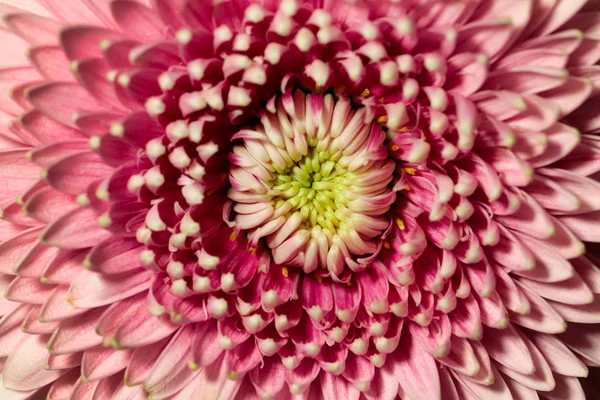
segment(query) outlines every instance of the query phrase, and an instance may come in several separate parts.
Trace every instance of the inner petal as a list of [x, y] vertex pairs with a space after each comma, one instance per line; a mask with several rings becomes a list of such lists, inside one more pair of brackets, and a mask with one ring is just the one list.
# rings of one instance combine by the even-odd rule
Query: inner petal
[[390, 222], [386, 214], [395, 199], [393, 185], [395, 162], [389, 158], [385, 145], [386, 135], [379, 124], [374, 123], [364, 107], [354, 107], [348, 99], [330, 94], [306, 94], [300, 90], [278, 97], [274, 103], [274, 111], [263, 111], [260, 115], [260, 123], [237, 133], [233, 139], [237, 141], [230, 155], [231, 164], [230, 175], [231, 189], [228, 195], [234, 203], [236, 229], [247, 233], [250, 242], [256, 247], [261, 239], [266, 242], [276, 263], [299, 267], [309, 273], [321, 268], [335, 279], [340, 279], [347, 267], [355, 271], [365, 268], [362, 260], [378, 252], [383, 236]]

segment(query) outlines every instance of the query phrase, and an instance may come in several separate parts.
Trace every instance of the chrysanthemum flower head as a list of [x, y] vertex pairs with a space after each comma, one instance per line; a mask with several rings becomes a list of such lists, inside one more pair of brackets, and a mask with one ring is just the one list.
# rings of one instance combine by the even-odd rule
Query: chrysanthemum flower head
[[115, 400], [344, 399], [353, 400], [584, 399], [579, 379], [600, 363], [600, 193], [600, 118], [600, 2], [592, 0], [67, 0], [0, 0], [0, 212], [0, 283], [7, 298], [0, 303], [0, 399], [111, 399]]

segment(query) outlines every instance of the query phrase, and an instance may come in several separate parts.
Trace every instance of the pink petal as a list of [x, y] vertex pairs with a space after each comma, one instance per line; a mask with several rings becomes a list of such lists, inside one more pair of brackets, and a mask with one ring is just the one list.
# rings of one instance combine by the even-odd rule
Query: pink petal
[[53, 291], [55, 286], [54, 285], [42, 283], [39, 279], [33, 278], [28, 278], [16, 277], [7, 289], [5, 295], [9, 300], [27, 304], [43, 304]]
[[215, 362], [211, 368], [206, 368], [202, 370], [199, 376], [199, 392], [196, 398], [209, 399], [234, 399], [243, 381], [243, 379], [234, 380], [227, 378], [227, 365], [224, 361], [224, 355]]
[[285, 372], [283, 365], [277, 357], [264, 358], [263, 364], [255, 368], [249, 372], [249, 379], [259, 395], [265, 397], [270, 396], [274, 396], [284, 388], [285, 384], [284, 378]]
[[559, 220], [582, 241], [596, 242], [600, 242], [600, 234], [596, 228], [600, 217], [600, 211], [596, 211], [588, 214], [565, 216], [559, 217]]
[[82, 363], [81, 375], [85, 380], [92, 381], [101, 379], [112, 375], [124, 369], [128, 364], [131, 357], [131, 352], [128, 350], [115, 350], [111, 348], [100, 348], [89, 349], [85, 351], [83, 356]]
[[178, 331], [157, 359], [149, 375], [144, 382], [145, 391], [152, 392], [159, 390], [163, 390], [162, 385], [168, 384], [171, 379], [183, 369], [188, 369], [188, 361], [191, 360], [191, 343], [194, 332], [194, 325], [187, 325]]
[[486, 329], [483, 336], [482, 342], [491, 358], [499, 363], [524, 374], [531, 374], [535, 370], [533, 361], [529, 353], [527, 345], [517, 330], [512, 324], [506, 329], [501, 330], [491, 329]]
[[588, 373], [588, 369], [582, 361], [574, 355], [572, 351], [568, 349], [566, 345], [555, 336], [536, 332], [530, 332], [529, 337], [542, 354], [552, 370], [554, 372], [568, 376], [581, 377], [587, 377]]
[[69, 284], [81, 271], [81, 266], [85, 255], [84, 251], [60, 250], [57, 254], [46, 268], [43, 273], [41, 278], [48, 282], [60, 284]]
[[27, 335], [13, 350], [7, 360], [2, 373], [3, 383], [6, 388], [21, 391], [28, 391], [40, 388], [53, 381], [65, 374], [69, 370], [53, 370], [49, 371], [44, 369], [45, 360], [47, 356], [46, 343], [49, 336], [41, 335]]
[[97, 386], [93, 394], [93, 398], [89, 400], [101, 400], [111, 398], [120, 386], [124, 385], [123, 375], [122, 371], [109, 377], [103, 379], [99, 381]]
[[68, 286], [61, 285], [56, 287], [50, 296], [46, 300], [40, 311], [40, 320], [44, 322], [49, 322], [58, 321], [83, 314], [86, 310], [82, 309], [76, 310], [72, 304], [67, 301], [67, 295], [69, 290]]
[[533, 361], [534, 370], [523, 373], [516, 370], [513, 365], [498, 365], [498, 369], [506, 375], [518, 382], [532, 389], [540, 391], [548, 391], [553, 389], [555, 384], [552, 372], [547, 362], [541, 353], [530, 340], [523, 335], [522, 338], [524, 341], [527, 348], [527, 352]]
[[512, 271], [516, 274], [535, 281], [544, 282], [558, 282], [566, 280], [573, 276], [573, 269], [569, 262], [551, 248], [547, 246], [542, 242], [522, 234], [518, 233], [515, 236], [519, 242], [526, 246], [534, 257], [535, 262], [535, 266], [532, 270]]
[[544, 300], [537, 294], [519, 284], [520, 287], [523, 288], [523, 293], [531, 304], [531, 312], [525, 315], [512, 313], [510, 314], [511, 322], [539, 332], [550, 333], [558, 333], [562, 332], [566, 329], [567, 325], [563, 318]]
[[558, 374], [555, 374], [556, 387], [552, 391], [544, 393], [544, 397], [548, 398], [550, 400], [561, 400], [565, 399], [574, 400], [585, 400], [586, 396], [579, 380], [575, 378]]
[[[75, 78], [69, 68], [69, 61], [63, 51], [59, 46], [40, 46], [29, 49], [29, 57], [33, 66], [39, 71], [39, 73], [48, 79], [53, 81], [74, 82]], [[40, 113], [37, 111], [30, 111], [33, 113]]]
[[67, 374], [57, 379], [52, 385], [47, 395], [47, 400], [59, 400], [68, 399], [72, 391], [80, 376], [78, 370], [74, 369]]
[[414, 339], [408, 335], [403, 335], [404, 340], [400, 344], [397, 351], [389, 355], [390, 361], [397, 380], [404, 391], [411, 399], [418, 400], [424, 400], [439, 399], [441, 395], [440, 381], [435, 361], [432, 357], [417, 346]]
[[584, 323], [595, 323], [599, 320], [598, 316], [598, 312], [600, 305], [600, 300], [597, 294], [593, 298], [593, 302], [589, 304], [579, 305], [574, 305], [554, 302], [550, 301], [549, 303], [566, 321]]
[[71, 353], [60, 355], [48, 354], [46, 362], [46, 367], [51, 370], [62, 370], [69, 369], [80, 366], [81, 364], [83, 353], [81, 352], [77, 352], [75, 353]]
[[71, 394], [71, 398], [83, 399], [87, 400], [91, 400], [98, 385], [98, 382], [83, 382], [80, 377], [75, 384], [72, 390]]
[[[158, 17], [156, 13], [136, 1], [130, 0], [115, 0], [111, 2], [111, 11], [115, 20], [124, 32], [127, 32], [136, 39], [145, 42], [161, 39], [164, 34], [165, 27]], [[136, 29], [129, 30], [133, 25]]]
[[109, 237], [111, 233], [99, 226], [97, 222], [98, 217], [93, 209], [81, 207], [68, 212], [48, 225], [41, 235], [41, 240], [44, 244], [67, 249], [78, 249], [90, 247]]
[[595, 293], [600, 293], [600, 271], [594, 263], [587, 258], [583, 257], [579, 257], [570, 261], [572, 265], [584, 281], [587, 286]]
[[347, 381], [341, 377], [336, 376], [330, 373], [321, 372], [320, 376], [321, 390], [324, 398], [330, 398], [354, 400], [358, 400], [360, 396], [360, 391], [354, 387]]
[[535, 33], [541, 37], [545, 34], [551, 33], [562, 25], [574, 15], [585, 5], [586, 1], [582, 0], [559, 0], [556, 6], [552, 10], [548, 17], [538, 28]]
[[15, 149], [13, 150], [0, 150], [0, 192], [5, 196], [10, 196], [15, 198], [20, 194], [28, 189], [40, 178], [40, 169], [30, 163], [27, 159], [26, 155], [29, 149]]
[[80, 112], [92, 111], [99, 108], [97, 101], [84, 89], [80, 85], [73, 83], [51, 83], [45, 85], [36, 87], [28, 92], [28, 99], [40, 112], [49, 117], [70, 127], [75, 127], [72, 117], [75, 113]]
[[93, 247], [86, 257], [86, 261], [91, 265], [91, 269], [99, 271], [109, 274], [114, 274], [126, 272], [137, 268], [139, 264], [139, 256], [141, 248], [138, 242], [134, 240], [113, 237], [106, 240]]
[[166, 345], [170, 342], [171, 338], [169, 337], [144, 347], [140, 347], [133, 350], [129, 364], [125, 372], [125, 382], [127, 386], [133, 386], [142, 383], [149, 375], [156, 361], [162, 352]]
[[153, 276], [153, 272], [148, 270], [140, 269], [139, 270], [113, 275], [108, 275], [87, 271], [82, 272], [71, 285], [69, 293], [69, 301], [77, 308], [92, 308], [112, 304], [146, 290], [150, 287], [150, 282]]
[[50, 339], [48, 345], [48, 350], [53, 354], [66, 354], [88, 349], [97, 345], [101, 344], [103, 338], [96, 333], [96, 327], [100, 317], [104, 310], [103, 308], [99, 308], [90, 311], [82, 316], [72, 320], [64, 321], [58, 329], [54, 333]]
[[512, 398], [510, 391], [504, 380], [498, 371], [492, 365], [493, 380], [487, 385], [483, 385], [472, 381], [457, 374], [453, 373], [457, 383], [456, 387], [460, 398], [468, 398], [472, 396], [473, 399], [507, 400]]
[[105, 177], [111, 173], [113, 169], [101, 160], [100, 156], [94, 152], [90, 151], [83, 151], [78, 153], [67, 155], [48, 167], [46, 171], [46, 179], [50, 185], [63, 192], [75, 195], [81, 194], [85, 191], [92, 181]]
[[42, 227], [34, 227], [20, 233], [10, 239], [5, 241], [0, 244], [0, 272], [7, 275], [14, 275], [13, 269], [17, 263], [20, 257], [34, 245], [36, 240], [40, 233]]
[[553, 283], [539, 282], [534, 280], [522, 279], [520, 281], [523, 285], [544, 298], [553, 301], [570, 305], [580, 305], [589, 304], [594, 301], [594, 297], [590, 289], [585, 284], [579, 275], [574, 272], [572, 278], [562, 281]]
[[[384, 366], [376, 371], [374, 378], [371, 382], [369, 390], [362, 394], [369, 400], [393, 400], [397, 398], [398, 392], [398, 382], [392, 370], [389, 366]], [[453, 400], [457, 399], [449, 399]]]

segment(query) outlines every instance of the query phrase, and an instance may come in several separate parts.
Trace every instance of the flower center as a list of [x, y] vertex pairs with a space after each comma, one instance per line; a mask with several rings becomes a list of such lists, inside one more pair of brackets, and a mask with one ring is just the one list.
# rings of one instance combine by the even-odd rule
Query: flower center
[[368, 263], [368, 259], [379, 251], [383, 233], [390, 224], [385, 215], [395, 199], [392, 183], [396, 163], [389, 159], [384, 143], [386, 137], [380, 126], [368, 118], [366, 108], [353, 108], [349, 100], [328, 95], [307, 95], [299, 91], [279, 97], [273, 104], [273, 110], [262, 112], [259, 125], [241, 131], [233, 137], [239, 141], [230, 155], [232, 166], [230, 173], [231, 190], [228, 195], [234, 203], [236, 229], [247, 232], [249, 241], [256, 246], [260, 240], [265, 240], [276, 263], [300, 267], [307, 273], [321, 267], [329, 271], [333, 279], [345, 280], [346, 265], [353, 271], [362, 270]]
[[271, 189], [279, 193], [273, 200], [276, 209], [290, 208], [285, 217], [290, 217], [298, 211], [302, 219], [302, 228], [311, 229], [317, 226], [332, 233], [337, 233], [351, 214], [347, 204], [352, 200], [344, 193], [349, 193], [354, 175], [345, 168], [340, 166], [331, 155], [324, 151], [319, 151], [311, 146], [306, 156], [292, 167], [277, 175], [275, 179], [269, 182]]

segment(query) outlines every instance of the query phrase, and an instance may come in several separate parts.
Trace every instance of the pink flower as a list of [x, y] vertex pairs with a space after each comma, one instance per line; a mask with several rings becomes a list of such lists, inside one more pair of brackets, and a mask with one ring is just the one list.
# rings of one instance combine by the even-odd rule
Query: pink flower
[[45, 396], [49, 399], [179, 400], [278, 399], [418, 400], [451, 399], [584, 399], [579, 379], [600, 363], [600, 169], [600, 65], [600, 2], [591, 0], [0, 0], [0, 149], [0, 282], [6, 297], [0, 304], [0, 400]]

